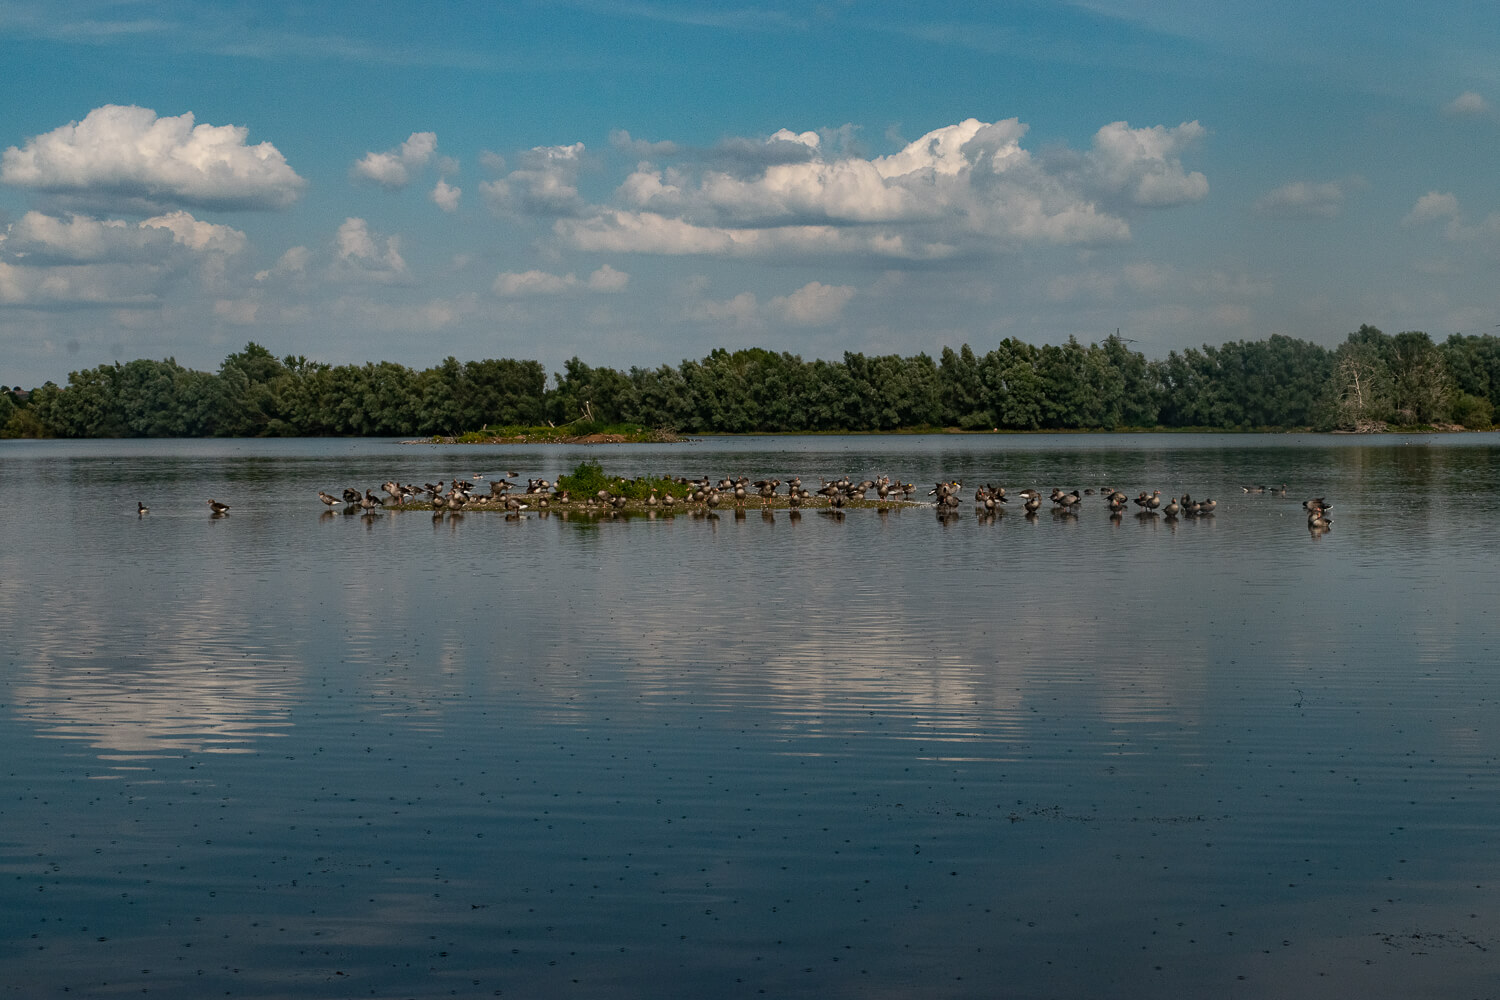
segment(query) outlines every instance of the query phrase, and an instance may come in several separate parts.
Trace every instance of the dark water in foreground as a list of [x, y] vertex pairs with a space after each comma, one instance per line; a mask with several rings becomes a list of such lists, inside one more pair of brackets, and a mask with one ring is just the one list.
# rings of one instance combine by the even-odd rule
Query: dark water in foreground
[[[679, 997], [1500, 997], [1500, 436], [1384, 439], [1177, 436], [741, 439], [669, 447], [440, 449], [379, 442], [0, 442], [9, 505], [0, 522], [0, 995]], [[936, 518], [930, 510], [720, 514], [601, 522], [530, 516], [324, 515], [315, 491], [510, 469], [552, 479], [589, 457], [620, 473], [945, 477], [1043, 488], [1111, 485], [1220, 499], [1212, 519], [1110, 518], [1093, 497], [1076, 517]], [[1314, 495], [1334, 502], [1332, 531], [1309, 535], [1299, 501]], [[1284, 483], [1288, 496], [1242, 494], [1242, 483]], [[229, 517], [210, 518], [208, 497], [232, 504]]]

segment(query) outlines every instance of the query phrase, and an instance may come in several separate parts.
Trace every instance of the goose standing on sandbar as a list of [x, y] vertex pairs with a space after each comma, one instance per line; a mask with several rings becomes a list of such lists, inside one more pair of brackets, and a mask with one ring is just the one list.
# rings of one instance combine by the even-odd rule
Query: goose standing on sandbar
[[210, 498], [207, 502], [211, 510], [211, 514], [216, 517], [225, 515], [229, 511], [230, 507]]

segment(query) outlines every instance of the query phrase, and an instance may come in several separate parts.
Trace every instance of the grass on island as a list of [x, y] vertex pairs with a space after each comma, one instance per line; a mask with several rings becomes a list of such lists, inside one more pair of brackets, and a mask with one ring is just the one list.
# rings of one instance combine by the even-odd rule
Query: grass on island
[[559, 492], [566, 491], [578, 501], [597, 494], [601, 490], [608, 490], [612, 496], [624, 496], [632, 500], [646, 500], [654, 487], [661, 496], [670, 493], [680, 501], [691, 489], [669, 476], [644, 476], [631, 479], [607, 475], [598, 461], [587, 461], [577, 465], [571, 474], [559, 476], [556, 486]]

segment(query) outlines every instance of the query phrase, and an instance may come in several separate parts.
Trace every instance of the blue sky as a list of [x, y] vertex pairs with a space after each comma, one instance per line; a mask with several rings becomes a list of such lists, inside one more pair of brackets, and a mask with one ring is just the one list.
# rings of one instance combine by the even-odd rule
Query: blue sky
[[816, 357], [990, 347], [1000, 339], [1099, 341], [1117, 329], [1152, 358], [1183, 347], [1284, 334], [1333, 346], [1362, 323], [1447, 334], [1498, 332], [1500, 238], [1500, 10], [1484, 4], [1399, 5], [1270, 2], [1223, 5], [1171, 0], [917, 4], [866, 2], [510, 2], [505, 4], [0, 2], [0, 380], [29, 386], [108, 361], [167, 357], [209, 371], [247, 341], [333, 363], [388, 360], [422, 368], [446, 358], [533, 357], [555, 372], [569, 356], [623, 368], [677, 363], [717, 348], [762, 347]]

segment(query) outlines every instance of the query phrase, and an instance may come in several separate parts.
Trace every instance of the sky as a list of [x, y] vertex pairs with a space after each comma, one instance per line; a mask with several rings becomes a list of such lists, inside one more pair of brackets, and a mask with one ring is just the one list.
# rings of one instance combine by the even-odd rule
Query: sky
[[912, 3], [854, 0], [512, 0], [499, 4], [0, 0], [0, 383], [30, 387], [100, 364], [152, 357], [211, 372], [248, 342], [330, 364], [523, 358], [557, 372], [570, 356], [628, 371], [751, 346], [836, 361], [847, 351], [905, 356], [968, 344], [981, 353], [1008, 336], [1033, 343], [1098, 342], [1117, 331], [1146, 355], [1282, 334], [1334, 347], [1364, 322], [1394, 332], [1500, 333], [1500, 6], [1323, 1], [1108, 0]]

